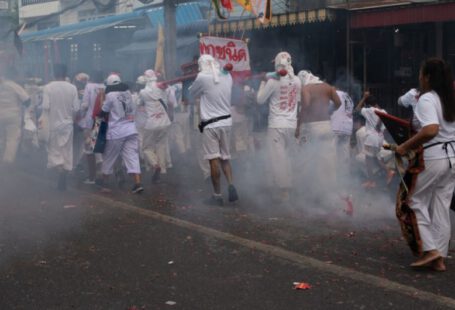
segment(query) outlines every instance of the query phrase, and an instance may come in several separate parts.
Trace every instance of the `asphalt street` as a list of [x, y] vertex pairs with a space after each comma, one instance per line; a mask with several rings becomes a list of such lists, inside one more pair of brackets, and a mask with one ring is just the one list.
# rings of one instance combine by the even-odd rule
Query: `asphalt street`
[[[241, 202], [233, 206], [221, 207], [205, 206], [201, 201], [210, 193], [209, 186], [183, 170], [181, 176], [172, 171], [159, 185], [147, 185], [143, 195], [129, 195], [127, 188], [120, 190], [114, 186], [111, 193], [100, 192], [99, 188], [83, 185], [74, 176], [69, 190], [64, 193], [57, 192], [47, 173], [36, 171], [30, 174], [21, 171], [12, 173], [2, 172], [0, 179], [0, 292], [0, 309], [444, 309], [455, 308], [455, 280], [453, 259], [448, 260], [448, 271], [444, 273], [411, 270], [408, 266], [413, 259], [399, 232], [397, 223], [390, 212], [378, 211], [371, 214], [386, 214], [372, 219], [366, 209], [375, 207], [367, 201], [356, 201], [354, 217], [346, 215], [340, 206], [325, 214], [294, 206], [264, 208], [265, 201], [258, 197], [245, 195]], [[306, 290], [293, 290], [293, 282], [306, 282], [312, 287]]]

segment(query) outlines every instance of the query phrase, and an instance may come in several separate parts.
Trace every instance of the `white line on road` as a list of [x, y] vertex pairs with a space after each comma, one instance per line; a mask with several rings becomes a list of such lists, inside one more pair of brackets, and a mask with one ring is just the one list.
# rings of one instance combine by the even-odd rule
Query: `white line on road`
[[227, 241], [236, 244], [293, 262], [298, 266], [305, 268], [310, 267], [325, 272], [331, 273], [337, 276], [344, 277], [359, 282], [389, 291], [409, 296], [419, 300], [431, 302], [441, 306], [455, 309], [455, 299], [448, 297], [439, 295], [376, 276], [349, 268], [327, 263], [317, 259], [294, 252], [286, 250], [280, 247], [265, 244], [197, 224], [153, 211], [142, 208], [95, 194], [91, 194], [83, 193], [91, 199], [109, 206], [133, 212], [162, 222], [171, 224], [207, 235], [218, 239]]

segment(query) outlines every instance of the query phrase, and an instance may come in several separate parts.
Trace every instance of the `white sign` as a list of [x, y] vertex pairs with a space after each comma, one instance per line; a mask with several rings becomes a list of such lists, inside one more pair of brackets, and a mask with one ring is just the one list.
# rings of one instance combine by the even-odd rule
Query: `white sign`
[[208, 36], [200, 37], [200, 54], [210, 54], [220, 63], [221, 67], [227, 64], [233, 64], [233, 72], [241, 72], [250, 71], [250, 58], [247, 44], [245, 41], [241, 40], [226, 38]]

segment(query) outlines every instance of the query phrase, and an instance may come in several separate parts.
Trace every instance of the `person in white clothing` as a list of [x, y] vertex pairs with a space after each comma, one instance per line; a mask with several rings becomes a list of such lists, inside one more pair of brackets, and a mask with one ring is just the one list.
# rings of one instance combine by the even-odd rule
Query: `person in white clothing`
[[274, 186], [279, 189], [279, 199], [283, 202], [289, 201], [289, 191], [292, 185], [292, 173], [290, 153], [296, 143], [294, 135], [297, 125], [297, 116], [301, 94], [301, 83], [298, 77], [294, 73], [291, 56], [288, 52], [279, 52], [275, 58], [275, 72], [267, 75], [270, 79], [262, 82], [257, 94], [257, 104], [264, 104], [268, 102], [269, 106], [269, 113], [267, 139], [267, 146], [272, 177]]
[[153, 170], [152, 182], [155, 183], [160, 180], [160, 174], [165, 174], [167, 166], [168, 133], [171, 123], [167, 111], [167, 94], [165, 89], [159, 86], [155, 72], [152, 70], [147, 70], [144, 75], [147, 82], [146, 87], [139, 92], [139, 106], [144, 106], [146, 117], [143, 128], [142, 147], [145, 161]]
[[60, 174], [58, 184], [58, 190], [66, 190], [66, 178], [67, 172], [71, 171], [73, 167], [73, 124], [74, 118], [80, 107], [77, 90], [75, 86], [66, 81], [66, 66], [62, 64], [57, 64], [53, 66], [54, 76], [56, 81], [51, 82], [44, 87], [43, 92], [43, 112], [41, 117], [44, 117], [43, 114], [47, 114], [49, 126], [48, 157], [47, 168], [57, 168]]
[[450, 67], [441, 59], [433, 58], [424, 62], [420, 69], [419, 80], [422, 93], [415, 108], [415, 115], [419, 124], [418, 133], [396, 148], [397, 154], [404, 155], [423, 146], [424, 170], [418, 174], [415, 186], [410, 198], [410, 206], [414, 212], [417, 220], [418, 229], [422, 243], [423, 254], [418, 260], [411, 264], [412, 267], [420, 267], [428, 265], [438, 271], [446, 271], [444, 259], [448, 254], [449, 243], [451, 236], [450, 205], [455, 185], [455, 101], [453, 87], [453, 77]]
[[387, 172], [387, 182], [390, 182], [394, 174], [393, 170], [387, 168], [381, 160], [379, 160], [379, 154], [384, 142], [384, 133], [385, 127], [380, 119], [375, 112], [378, 111], [385, 113], [387, 112], [385, 110], [380, 108], [376, 98], [366, 91], [357, 106], [355, 111], [360, 111], [361, 115], [365, 118], [365, 124], [366, 134], [364, 146], [366, 167], [368, 178], [368, 180], [362, 184], [363, 187], [368, 188], [376, 188], [376, 182], [374, 179], [374, 169], [379, 166]]
[[105, 100], [102, 107], [101, 117], [109, 117], [107, 134], [106, 135], [106, 145], [103, 155], [102, 172], [104, 178], [102, 184], [106, 181], [108, 176], [112, 174], [114, 165], [118, 157], [121, 156], [123, 163], [127, 170], [128, 174], [132, 175], [135, 183], [132, 189], [132, 193], [140, 193], [144, 190], [141, 184], [141, 174], [139, 158], [139, 146], [138, 133], [134, 122], [135, 108], [128, 85], [121, 83], [120, 77], [115, 74], [111, 74], [106, 80]]
[[[334, 141], [336, 150], [337, 168], [337, 175], [338, 181], [344, 180], [348, 177], [350, 160], [350, 140], [353, 128], [353, 116], [354, 104], [350, 96], [345, 92], [337, 89], [337, 94], [340, 99], [341, 104], [339, 108], [333, 112], [330, 118], [331, 127], [334, 135]], [[335, 105], [332, 101], [330, 105]]]
[[30, 98], [26, 91], [22, 87], [11, 80], [7, 79], [0, 71], [0, 106], [2, 110], [0, 114], [0, 134], [4, 144], [2, 160], [2, 163], [7, 165], [11, 164], [15, 161], [21, 135], [21, 111], [23, 107], [30, 104]]
[[199, 128], [202, 133], [202, 147], [204, 155], [204, 159], [209, 160], [211, 176], [214, 192], [208, 203], [213, 204], [223, 205], [224, 201], [221, 194], [220, 175], [220, 165], [228, 182], [228, 201], [233, 202], [238, 201], [238, 196], [237, 191], [233, 184], [232, 169], [229, 161], [231, 157], [230, 150], [230, 140], [232, 121], [230, 113], [231, 101], [231, 95], [233, 83], [231, 75], [227, 72], [221, 70], [218, 62], [210, 55], [201, 55], [198, 61], [200, 71], [189, 90], [192, 97], [196, 98], [200, 98], [200, 117], [201, 121]]
[[97, 96], [106, 89], [103, 80], [103, 74], [99, 71], [95, 71], [92, 75], [90, 81], [86, 85], [83, 93], [81, 107], [81, 118], [78, 125], [83, 129], [84, 143], [84, 153], [86, 157], [88, 170], [88, 177], [84, 184], [95, 184], [96, 172], [96, 159], [91, 146], [91, 133], [94, 123], [93, 112]]
[[420, 95], [420, 93], [417, 89], [413, 88], [411, 89], [403, 95], [399, 97], [398, 102], [399, 105], [406, 108], [412, 108], [413, 112], [414, 111]]

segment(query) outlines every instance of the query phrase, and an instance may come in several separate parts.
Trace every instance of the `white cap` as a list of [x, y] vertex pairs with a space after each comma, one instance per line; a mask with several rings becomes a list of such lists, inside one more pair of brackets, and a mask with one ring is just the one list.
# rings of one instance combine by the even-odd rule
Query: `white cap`
[[109, 86], [111, 86], [116, 85], [121, 83], [121, 80], [119, 76], [115, 74], [110, 74], [112, 75], [109, 75], [106, 81], [106, 85]]
[[212, 55], [206, 54], [202, 54], [204, 55], [201, 55], [198, 61], [199, 69], [202, 72], [212, 74], [214, 78], [214, 81], [216, 84], [219, 83], [219, 79], [218, 75], [220, 74], [220, 64], [216, 61]]
[[292, 59], [291, 55], [287, 52], [281, 52], [276, 55], [274, 62], [275, 66], [275, 71], [277, 72], [280, 70], [285, 69], [288, 73], [289, 76], [294, 76], [294, 71], [292, 65]]

